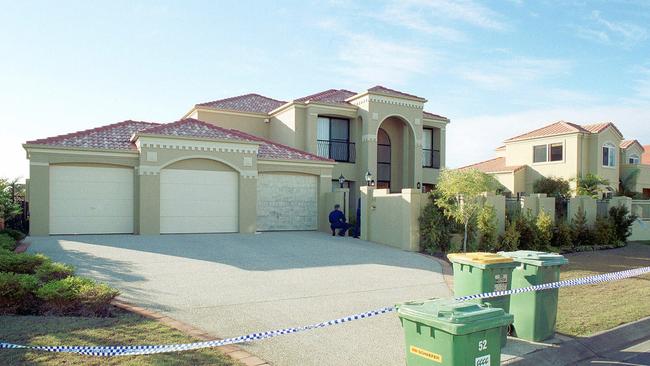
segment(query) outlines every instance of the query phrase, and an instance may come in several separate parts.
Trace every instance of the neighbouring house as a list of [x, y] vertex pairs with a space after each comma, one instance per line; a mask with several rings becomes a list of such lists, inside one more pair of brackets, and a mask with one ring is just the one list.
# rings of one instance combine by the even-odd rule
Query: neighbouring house
[[254, 94], [249, 94], [195, 105], [181, 120], [170, 123], [127, 121], [69, 134], [25, 142], [24, 146], [30, 163], [28, 198], [30, 205], [30, 235], [128, 233], [144, 234], [177, 233], [249, 232], [284, 230], [328, 230], [324, 196], [338, 185], [338, 178], [343, 175], [352, 207], [368, 172], [376, 185], [397, 192], [404, 188], [431, 189], [445, 163], [445, 129], [449, 119], [423, 111], [424, 98], [378, 86], [359, 93], [333, 89], [286, 102]]
[[643, 148], [644, 148], [644, 152], [642, 155], [642, 164], [645, 164], [650, 165], [650, 145], [644, 145]]
[[[560, 121], [541, 128], [507, 139], [502, 146], [496, 148], [496, 158], [467, 166], [460, 169], [474, 168], [494, 175], [500, 183], [504, 192], [508, 194], [533, 193], [533, 184], [542, 177], [560, 177], [571, 181], [575, 185], [574, 179], [590, 173], [608, 180], [609, 184], [605, 189], [611, 191], [617, 191], [622, 180], [631, 175], [631, 187], [634, 192], [650, 194], [650, 165], [642, 164], [643, 146], [636, 140], [626, 140], [618, 128], [612, 123], [604, 123], [581, 125], [564, 121]], [[632, 173], [638, 169], [639, 173]]]

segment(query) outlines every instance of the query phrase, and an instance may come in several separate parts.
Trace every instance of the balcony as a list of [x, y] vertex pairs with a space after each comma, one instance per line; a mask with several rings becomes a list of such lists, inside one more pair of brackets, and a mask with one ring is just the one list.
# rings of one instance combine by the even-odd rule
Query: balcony
[[354, 163], [356, 155], [355, 143], [344, 140], [317, 140], [317, 155], [326, 158], [332, 159], [338, 162]]
[[423, 156], [422, 163], [424, 168], [440, 169], [440, 150], [434, 149], [423, 149]]

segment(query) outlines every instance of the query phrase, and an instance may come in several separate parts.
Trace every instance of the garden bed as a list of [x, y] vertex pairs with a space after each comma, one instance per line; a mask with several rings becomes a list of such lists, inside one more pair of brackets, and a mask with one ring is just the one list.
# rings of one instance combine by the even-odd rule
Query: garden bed
[[[35, 316], [0, 316], [0, 337], [3, 341], [21, 344], [43, 345], [131, 345], [188, 343], [199, 341], [163, 324], [117, 308], [111, 309], [112, 316], [103, 318], [93, 317]], [[143, 356], [95, 357], [70, 354], [23, 350], [0, 350], [0, 365], [36, 364], [41, 365], [211, 365], [223, 366], [239, 365], [239, 363], [215, 348], [200, 350]]]

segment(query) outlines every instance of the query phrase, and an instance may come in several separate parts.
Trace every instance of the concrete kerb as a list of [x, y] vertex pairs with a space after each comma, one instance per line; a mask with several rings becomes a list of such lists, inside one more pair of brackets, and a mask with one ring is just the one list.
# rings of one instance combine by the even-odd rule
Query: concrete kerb
[[[137, 306], [131, 304], [118, 297], [111, 302], [112, 306], [137, 314], [146, 318], [152, 319], [172, 328], [176, 329], [190, 336], [194, 337], [203, 341], [218, 340], [223, 339], [211, 335], [207, 332], [201, 329], [179, 321], [157, 312], [153, 311]], [[271, 366], [268, 362], [234, 345], [226, 345], [215, 348], [223, 353], [247, 366]]]
[[442, 273], [445, 283], [449, 290], [453, 293], [453, 268], [450, 263], [443, 259], [424, 253], [417, 253], [423, 256], [433, 260], [439, 263], [442, 269]]

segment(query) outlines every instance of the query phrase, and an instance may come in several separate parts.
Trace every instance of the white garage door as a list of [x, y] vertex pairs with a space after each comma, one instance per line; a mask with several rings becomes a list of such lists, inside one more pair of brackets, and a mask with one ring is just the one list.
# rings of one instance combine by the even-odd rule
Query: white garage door
[[234, 172], [195, 170], [163, 169], [160, 175], [160, 233], [203, 233], [238, 232], [238, 174]]
[[134, 205], [134, 169], [128, 168], [60, 166], [50, 166], [50, 234], [98, 234], [121, 233], [133, 233]]
[[257, 230], [262, 231], [291, 230], [316, 230], [318, 217], [317, 210], [317, 177], [309, 175], [275, 174], [267, 173], [258, 175], [257, 194]]

